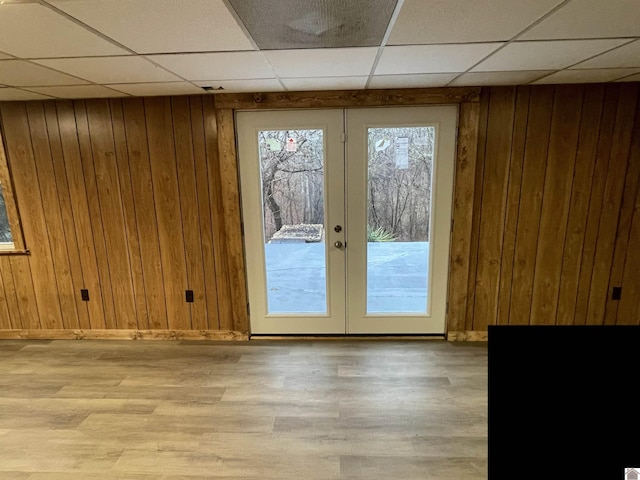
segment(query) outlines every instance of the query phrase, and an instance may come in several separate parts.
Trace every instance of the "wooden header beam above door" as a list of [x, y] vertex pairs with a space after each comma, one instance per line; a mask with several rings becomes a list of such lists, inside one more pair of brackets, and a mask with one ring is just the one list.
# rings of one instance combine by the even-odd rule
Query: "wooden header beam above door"
[[290, 92], [223, 94], [215, 94], [216, 107], [220, 109], [267, 109], [290, 108], [332, 108], [421, 105], [437, 104], [476, 103], [480, 101], [481, 87], [465, 87], [461, 88], [397, 89], [385, 90], [346, 90], [311, 92]]

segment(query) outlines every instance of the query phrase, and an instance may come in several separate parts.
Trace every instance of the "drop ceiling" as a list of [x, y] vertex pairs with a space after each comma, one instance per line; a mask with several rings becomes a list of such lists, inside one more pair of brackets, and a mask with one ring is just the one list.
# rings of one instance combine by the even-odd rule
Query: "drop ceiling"
[[640, 77], [640, 0], [115, 0], [0, 0], [0, 101], [57, 98], [92, 98], [206, 93], [237, 92], [539, 84], [639, 81]]

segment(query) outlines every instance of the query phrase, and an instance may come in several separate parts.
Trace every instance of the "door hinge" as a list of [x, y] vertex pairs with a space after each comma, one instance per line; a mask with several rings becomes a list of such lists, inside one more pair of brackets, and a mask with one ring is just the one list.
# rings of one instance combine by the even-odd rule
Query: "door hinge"
[[340, 135], [340, 141], [344, 143], [345, 142], [347, 141], [347, 137], [346, 133], [342, 132]]
[[453, 233], [454, 229], [454, 220], [452, 217], [451, 224], [451, 233]]
[[247, 306], [247, 314], [250, 315], [250, 304], [248, 301]]
[[448, 314], [449, 312], [449, 302], [447, 301], [446, 305], [446, 309], [445, 313]]
[[241, 230], [241, 236], [244, 236], [245, 235], [244, 222], [241, 222], [241, 226], [240, 224]]

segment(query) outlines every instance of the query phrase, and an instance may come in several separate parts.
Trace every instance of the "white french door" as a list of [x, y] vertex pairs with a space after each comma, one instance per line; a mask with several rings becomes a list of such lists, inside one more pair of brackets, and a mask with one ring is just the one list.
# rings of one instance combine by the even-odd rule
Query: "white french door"
[[453, 106], [238, 112], [236, 116], [251, 327], [252, 334], [444, 334], [446, 324], [446, 301], [457, 107]]

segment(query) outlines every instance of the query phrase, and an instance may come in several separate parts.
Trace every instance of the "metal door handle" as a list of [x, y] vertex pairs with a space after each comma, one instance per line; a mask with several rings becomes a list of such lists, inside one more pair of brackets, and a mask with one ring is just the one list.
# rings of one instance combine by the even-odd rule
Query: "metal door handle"
[[339, 249], [343, 247], [343, 243], [341, 241], [338, 241], [334, 242], [334, 247], [338, 248]]

